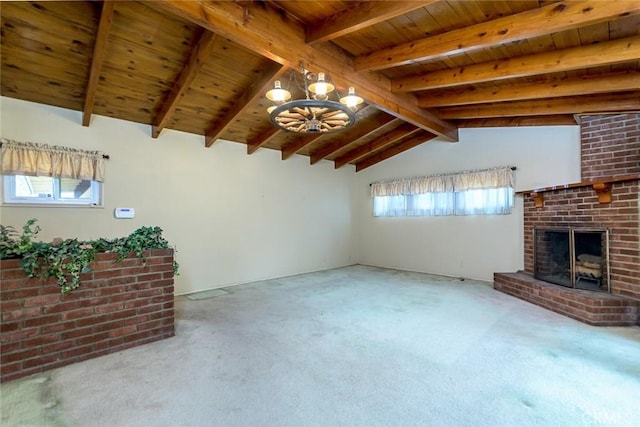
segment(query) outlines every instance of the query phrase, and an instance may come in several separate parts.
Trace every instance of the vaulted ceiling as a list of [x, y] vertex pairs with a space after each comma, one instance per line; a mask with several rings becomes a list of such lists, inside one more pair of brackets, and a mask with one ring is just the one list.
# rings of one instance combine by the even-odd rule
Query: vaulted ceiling
[[[295, 154], [308, 156], [312, 164], [324, 159], [333, 161], [336, 168], [352, 163], [359, 171], [437, 137], [455, 143], [460, 127], [560, 125], [576, 123], [576, 115], [640, 110], [640, 0], [594, 1], [541, 1], [430, 0], [418, 1], [185, 1], [163, 0], [146, 2], [108, 1], [0, 2], [2, 38], [1, 93], [5, 96], [81, 111], [83, 126], [90, 126], [94, 114], [148, 124], [152, 138], [161, 138], [165, 128], [203, 135], [203, 147], [210, 147], [220, 139], [246, 144], [248, 155], [261, 148], [281, 150], [283, 160]], [[290, 70], [301, 70], [301, 64], [312, 73], [326, 72], [342, 92], [351, 85], [366, 102], [358, 108], [356, 125], [341, 132], [305, 135], [276, 129], [269, 121], [265, 94], [277, 79], [285, 80]]]

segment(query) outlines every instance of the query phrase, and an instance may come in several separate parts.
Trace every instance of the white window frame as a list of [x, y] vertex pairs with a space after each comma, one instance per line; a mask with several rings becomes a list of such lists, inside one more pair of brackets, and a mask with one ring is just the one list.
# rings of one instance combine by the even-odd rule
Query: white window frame
[[[501, 188], [489, 188], [469, 190], [479, 195], [485, 190], [494, 194], [497, 204], [492, 206], [471, 206], [463, 207], [460, 198], [464, 196], [464, 192], [430, 193], [409, 195], [383, 196], [373, 197], [373, 217], [434, 216], [458, 216], [481, 215], [509, 215], [514, 205], [514, 192], [512, 187], [503, 187]], [[389, 202], [389, 206], [384, 205]], [[499, 204], [500, 200], [504, 203]]]
[[25, 205], [46, 206], [71, 207], [91, 207], [103, 205], [102, 194], [102, 183], [95, 181], [91, 181], [91, 189], [92, 199], [66, 199], [61, 197], [60, 178], [53, 177], [53, 191], [51, 195], [37, 198], [16, 196], [16, 175], [3, 175], [3, 205], [9, 206], [14, 205], [27, 206]]

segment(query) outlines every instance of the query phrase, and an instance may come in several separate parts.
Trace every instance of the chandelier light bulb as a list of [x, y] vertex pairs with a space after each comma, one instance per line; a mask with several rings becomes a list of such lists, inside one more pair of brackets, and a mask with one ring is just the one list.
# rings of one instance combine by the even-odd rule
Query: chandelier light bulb
[[276, 104], [280, 104], [290, 99], [292, 94], [286, 90], [281, 88], [281, 83], [278, 79], [274, 83], [274, 89], [269, 90], [266, 94], [267, 98]]
[[348, 95], [340, 99], [340, 102], [345, 105], [352, 109], [353, 109], [363, 102], [363, 99], [355, 94], [355, 88], [353, 87], [349, 87], [348, 91]]
[[317, 96], [318, 95], [326, 95], [327, 93], [327, 86], [325, 81], [324, 80], [324, 73], [319, 73], [318, 82], [315, 87]]
[[315, 98], [323, 100], [323, 99], [327, 99], [327, 94], [331, 92], [335, 89], [334, 85], [325, 81], [325, 73], [321, 72], [318, 75], [318, 79], [316, 83], [309, 85], [309, 90], [315, 94]]

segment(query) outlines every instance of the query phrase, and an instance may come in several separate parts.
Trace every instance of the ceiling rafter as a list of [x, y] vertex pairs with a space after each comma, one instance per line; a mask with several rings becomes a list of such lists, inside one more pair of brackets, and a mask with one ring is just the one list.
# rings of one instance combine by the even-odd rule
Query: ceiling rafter
[[418, 96], [418, 104], [424, 108], [511, 101], [570, 96], [627, 91], [640, 88], [640, 72], [636, 71], [594, 76], [587, 76], [571, 79], [555, 79], [541, 82], [505, 85], [479, 89], [475, 88], [460, 90], [446, 90], [436, 94], [427, 92]]
[[356, 172], [360, 171], [381, 162], [424, 143], [436, 137], [434, 135], [426, 131], [422, 131], [418, 134], [414, 135], [387, 149], [365, 158], [357, 163], [356, 164]]
[[307, 136], [301, 137], [296, 141], [284, 147], [281, 151], [281, 156], [282, 160], [286, 160], [294, 154], [316, 141], [327, 134], [319, 133]]
[[357, 160], [373, 153], [399, 141], [400, 140], [409, 136], [414, 133], [415, 133], [421, 130], [408, 123], [404, 123], [398, 127], [384, 134], [372, 141], [356, 148], [338, 157], [334, 161], [334, 167], [337, 169], [349, 163]]
[[155, 118], [152, 127], [152, 137], [156, 139], [170, 121], [177, 107], [188, 90], [191, 84], [196, 77], [213, 50], [216, 40], [216, 35], [206, 30], [204, 30], [197, 44], [192, 51], [181, 72], [164, 102], [160, 111]]
[[354, 61], [355, 71], [377, 70], [430, 60], [449, 55], [462, 53], [534, 37], [605, 21], [611, 18], [626, 14], [636, 13], [640, 11], [640, 2], [632, 1], [606, 2], [582, 1], [565, 1], [470, 26], [423, 39], [413, 41], [358, 57]]
[[234, 104], [224, 117], [216, 123], [212, 129], [206, 132], [205, 137], [205, 146], [208, 147], [212, 146], [228, 128], [232, 125], [234, 120], [248, 108], [248, 106], [259, 98], [261, 98], [272, 84], [272, 80], [277, 79], [287, 71], [287, 68], [279, 64], [273, 64], [256, 80], [247, 89]]
[[233, 2], [219, 2], [164, 0], [150, 3], [151, 6], [180, 17], [205, 28], [272, 60], [291, 68], [297, 68], [302, 60], [308, 69], [315, 71], [330, 70], [335, 83], [342, 88], [353, 86], [367, 102], [386, 112], [438, 135], [449, 141], [456, 141], [458, 137], [457, 128], [451, 123], [444, 121], [434, 114], [417, 106], [415, 96], [390, 93], [390, 80], [382, 76], [365, 73], [354, 73], [351, 64], [344, 55], [342, 59], [337, 59], [336, 52], [327, 50], [321, 46], [314, 47], [305, 43], [304, 29], [302, 25], [282, 15], [267, 5], [254, 3], [240, 4]]
[[640, 91], [613, 94], [594, 95], [527, 101], [516, 101], [505, 103], [484, 104], [452, 107], [445, 107], [437, 110], [442, 116], [451, 119], [468, 119], [488, 117], [523, 116], [589, 113], [622, 112], [629, 111], [640, 111]]
[[424, 1], [407, 2], [393, 1], [366, 1], [350, 2], [349, 7], [321, 21], [306, 29], [306, 42], [310, 44], [329, 41], [398, 16], [429, 5], [439, 0], [428, 0]]
[[103, 4], [97, 31], [86, 91], [83, 113], [82, 126], [89, 126], [94, 107], [96, 94], [102, 67], [106, 53], [106, 45], [113, 16], [115, 2], [111, 0], [105, 0]]
[[437, 71], [422, 75], [393, 79], [391, 90], [402, 92], [435, 89], [475, 83], [573, 70], [581, 68], [595, 67], [640, 59], [640, 35], [626, 38], [579, 47], [575, 47], [502, 60], [488, 62], [452, 69]]
[[557, 126], [576, 125], [577, 123], [574, 115], [568, 114], [563, 115], [555, 115], [523, 117], [497, 117], [463, 120], [459, 120], [458, 123], [459, 127], [464, 128], [495, 127], [548, 126]]
[[350, 134], [341, 139], [340, 141], [328, 144], [311, 154], [310, 158], [310, 162], [312, 165], [344, 148], [344, 147], [353, 143], [375, 131], [389, 124], [397, 121], [399, 119], [387, 114], [380, 114], [374, 120], [360, 124], [356, 130], [358, 134]]
[[247, 142], [247, 154], [252, 154], [271, 140], [277, 135], [281, 132], [281, 130], [272, 126], [266, 130], [259, 133], [259, 136], [248, 141]]

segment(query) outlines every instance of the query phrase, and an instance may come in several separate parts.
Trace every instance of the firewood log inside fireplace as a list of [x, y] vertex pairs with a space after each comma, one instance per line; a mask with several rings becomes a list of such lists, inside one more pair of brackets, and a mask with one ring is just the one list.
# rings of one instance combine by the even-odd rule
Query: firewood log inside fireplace
[[599, 256], [588, 254], [582, 254], [577, 257], [578, 259], [575, 264], [575, 272], [577, 276], [587, 277], [591, 278], [600, 279], [602, 276], [602, 258]]

